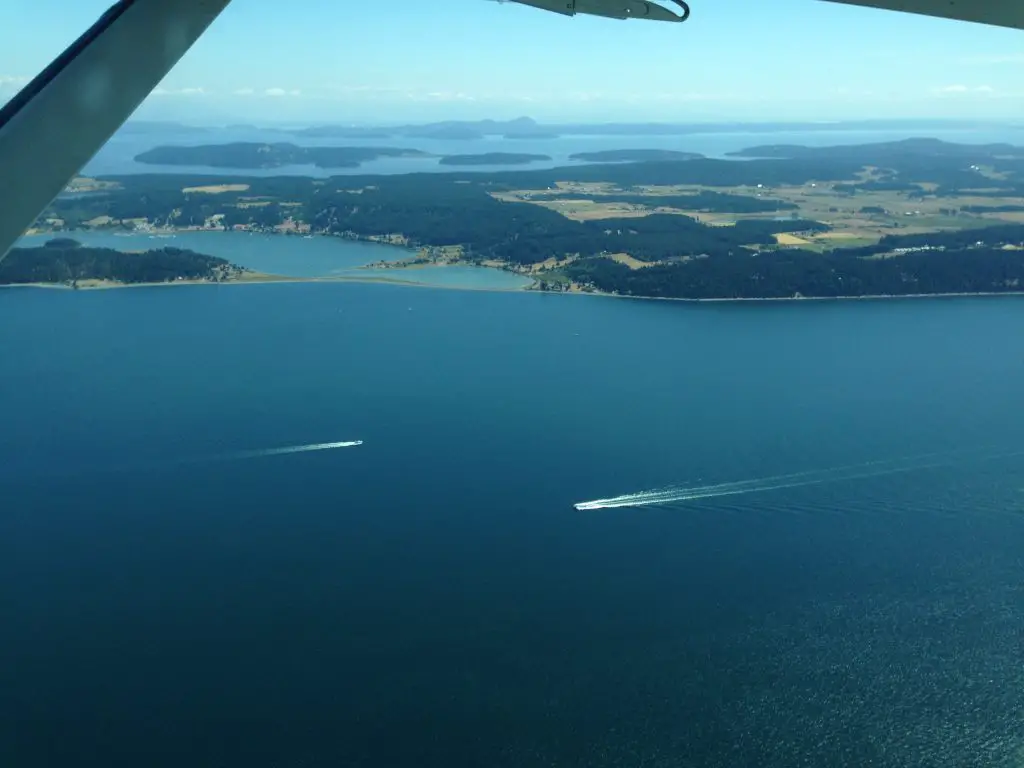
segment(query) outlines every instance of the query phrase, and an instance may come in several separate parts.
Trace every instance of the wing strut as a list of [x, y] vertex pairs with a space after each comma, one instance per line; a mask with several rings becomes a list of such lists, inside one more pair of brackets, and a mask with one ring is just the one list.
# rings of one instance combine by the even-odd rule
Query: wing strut
[[1019, 0], [829, 0], [834, 2], [943, 18], [1020, 29], [1024, 29], [1024, 4]]
[[230, 2], [226, 0], [118, 0], [99, 20], [0, 110], [0, 260], [11, 246], [136, 109]]

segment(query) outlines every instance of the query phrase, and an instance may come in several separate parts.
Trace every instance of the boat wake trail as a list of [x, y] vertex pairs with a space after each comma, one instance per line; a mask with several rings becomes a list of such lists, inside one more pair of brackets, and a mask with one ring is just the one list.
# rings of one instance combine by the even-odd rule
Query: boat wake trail
[[[236, 450], [217, 454], [202, 454], [190, 456], [131, 461], [126, 463], [72, 466], [46, 470], [41, 476], [48, 477], [61, 477], [92, 476], [98, 473], [107, 473], [120, 474], [137, 472], [162, 471], [177, 467], [191, 467], [222, 462], [232, 462], [332, 450], [354, 447], [364, 445], [362, 440], [306, 444], [262, 449]], [[0, 480], [6, 480], [8, 475], [15, 477], [26, 477], [30, 472], [7, 466], [0, 466]]]
[[235, 451], [206, 459], [208, 460], [222, 460], [226, 461], [251, 459], [339, 449], [359, 446], [363, 444], [363, 440], [351, 441], [320, 443], [315, 443], [277, 448]]
[[702, 486], [679, 486], [645, 491], [573, 504], [577, 510], [593, 510], [648, 506], [804, 487], [844, 481], [857, 480], [945, 467], [972, 461], [989, 461], [1023, 455], [1023, 451], [964, 457], [961, 453], [927, 454], [907, 458], [884, 460], [811, 471]]

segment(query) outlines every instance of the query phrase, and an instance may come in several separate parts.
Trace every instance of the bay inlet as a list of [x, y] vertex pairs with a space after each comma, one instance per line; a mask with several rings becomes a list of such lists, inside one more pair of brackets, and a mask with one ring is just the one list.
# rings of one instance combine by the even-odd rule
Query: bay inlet
[[304, 279], [325, 278], [384, 281], [448, 288], [490, 290], [513, 290], [527, 287], [533, 282], [530, 278], [494, 268], [465, 265], [366, 268], [370, 265], [401, 261], [415, 255], [414, 250], [397, 246], [326, 236], [301, 236], [239, 232], [182, 231], [171, 233], [88, 231], [84, 230], [24, 236], [17, 244], [23, 247], [38, 247], [57, 237], [69, 237], [87, 246], [111, 248], [122, 251], [137, 251], [175, 247], [222, 258], [240, 266], [268, 275]]

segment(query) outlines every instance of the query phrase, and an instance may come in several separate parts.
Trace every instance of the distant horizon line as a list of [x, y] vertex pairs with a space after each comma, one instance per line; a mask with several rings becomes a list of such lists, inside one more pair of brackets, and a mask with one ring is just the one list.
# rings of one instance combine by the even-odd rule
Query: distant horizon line
[[204, 120], [131, 118], [124, 125], [170, 126], [188, 128], [226, 128], [233, 127], [262, 128], [291, 128], [324, 127], [384, 129], [444, 125], [476, 126], [490, 124], [501, 126], [529, 125], [544, 128], [619, 126], [639, 126], [694, 127], [713, 126], [830, 126], [867, 125], [890, 126], [927, 125], [991, 126], [1024, 128], [1024, 120], [1008, 118], [966, 118], [932, 117], [819, 119], [784, 120], [780, 119], [702, 119], [680, 120], [557, 120], [549, 122], [536, 120], [527, 116], [508, 119], [492, 118], [427, 120], [421, 121], [379, 120], [244, 120]]

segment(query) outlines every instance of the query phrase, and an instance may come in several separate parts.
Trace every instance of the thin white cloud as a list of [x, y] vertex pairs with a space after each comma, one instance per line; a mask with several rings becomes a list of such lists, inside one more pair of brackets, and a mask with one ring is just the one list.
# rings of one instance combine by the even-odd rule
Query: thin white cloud
[[187, 87], [174, 89], [170, 89], [161, 87], [157, 87], [152, 92], [152, 96], [202, 96], [208, 93], [203, 87]]
[[295, 89], [287, 89], [279, 87], [274, 87], [268, 88], [258, 91], [254, 88], [250, 87], [243, 87], [232, 91], [232, 95], [245, 97], [257, 95], [272, 98], [295, 97], [302, 95], [302, 91]]
[[279, 98], [288, 96], [295, 97], [300, 96], [302, 92], [297, 89], [287, 89], [279, 87], [272, 87], [264, 90], [263, 95], [274, 98]]
[[423, 93], [410, 91], [406, 93], [406, 98], [410, 100], [421, 101], [446, 102], [457, 102], [476, 101], [476, 97], [472, 95], [461, 92], [435, 91]]

